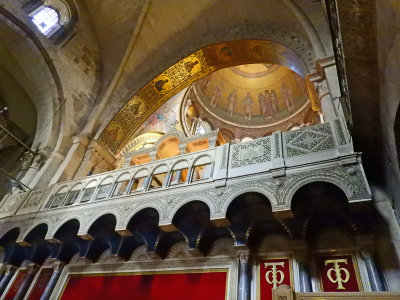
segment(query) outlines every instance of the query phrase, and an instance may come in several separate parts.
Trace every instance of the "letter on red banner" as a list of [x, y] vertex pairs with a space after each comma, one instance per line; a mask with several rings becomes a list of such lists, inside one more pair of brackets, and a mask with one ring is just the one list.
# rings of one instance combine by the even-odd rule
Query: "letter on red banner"
[[360, 290], [355, 268], [352, 257], [351, 255], [334, 256], [330, 256], [326, 255], [318, 258], [318, 261], [322, 286], [324, 292], [356, 292]]
[[272, 290], [282, 284], [288, 285], [292, 285], [291, 278], [291, 269], [290, 262], [289, 258], [284, 258], [280, 259], [269, 259], [260, 261], [259, 288], [259, 300], [272, 300]]

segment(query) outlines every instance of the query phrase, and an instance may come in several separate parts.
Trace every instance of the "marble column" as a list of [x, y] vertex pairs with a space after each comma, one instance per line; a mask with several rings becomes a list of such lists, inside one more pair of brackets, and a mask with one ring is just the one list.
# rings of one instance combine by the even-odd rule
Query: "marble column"
[[63, 262], [57, 261], [53, 263], [54, 269], [53, 273], [40, 299], [41, 300], [45, 300], [50, 299], [51, 294], [56, 284], [64, 266]]
[[330, 94], [326, 80], [321, 81], [317, 83], [318, 96], [320, 100], [321, 109], [324, 117], [324, 121], [327, 122], [332, 122], [337, 116], [337, 112]]
[[303, 292], [312, 292], [311, 284], [311, 280], [309, 275], [309, 271], [306, 265], [306, 262], [304, 261], [299, 261], [298, 263], [299, 269], [299, 273], [300, 291]]
[[250, 294], [251, 289], [250, 288], [250, 278], [249, 273], [250, 269], [249, 256], [249, 252], [248, 250], [244, 250], [239, 252], [239, 273], [238, 294], [238, 300], [250, 300], [251, 295]]
[[309, 271], [308, 265], [309, 253], [308, 247], [306, 242], [302, 240], [298, 241], [294, 241], [292, 242], [293, 246], [292, 246], [295, 251], [295, 258], [297, 262], [299, 271], [299, 285], [296, 287], [299, 288], [300, 292], [312, 292], [310, 272]]
[[363, 259], [367, 270], [368, 276], [372, 291], [386, 291], [385, 286], [378, 269], [375, 262], [372, 251], [368, 250], [362, 250], [361, 253]]
[[89, 173], [96, 174], [104, 172], [114, 168], [115, 167], [116, 159], [101, 143], [94, 139], [89, 145], [86, 150], [83, 160], [80, 161], [80, 165], [76, 172], [74, 179], [82, 178], [83, 177], [88, 176]]
[[5, 269], [5, 273], [0, 282], [0, 295], [2, 295], [7, 286], [9, 282], [13, 276], [17, 268], [15, 266], [11, 265], [6, 265]]
[[[21, 180], [21, 182], [25, 185], [30, 187], [34, 187], [36, 182], [35, 179], [37, 176], [40, 170], [44, 164], [48, 156], [45, 150], [41, 149], [43, 150], [39, 150], [39, 153], [29, 159], [28, 160], [27, 164], [31, 163], [30, 164]], [[26, 168], [26, 165], [23, 167]]]
[[32, 263], [27, 266], [27, 274], [23, 282], [22, 283], [13, 299], [14, 300], [22, 300], [24, 297], [35, 275], [39, 268], [37, 264]]

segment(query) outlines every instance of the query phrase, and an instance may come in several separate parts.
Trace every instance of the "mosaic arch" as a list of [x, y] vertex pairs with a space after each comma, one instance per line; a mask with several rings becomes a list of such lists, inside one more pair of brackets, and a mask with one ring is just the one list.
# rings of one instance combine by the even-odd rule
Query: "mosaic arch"
[[287, 67], [303, 77], [307, 74], [308, 69], [305, 63], [294, 51], [279, 43], [266, 40], [240, 40], [211, 45], [197, 51], [181, 60], [169, 68], [146, 85], [134, 96], [130, 99], [114, 117], [103, 131], [99, 139], [112, 153], [118, 154], [135, 132], [145, 120], [165, 102], [185, 87], [206, 76], [220, 69], [246, 64], [260, 63], [282, 65]]

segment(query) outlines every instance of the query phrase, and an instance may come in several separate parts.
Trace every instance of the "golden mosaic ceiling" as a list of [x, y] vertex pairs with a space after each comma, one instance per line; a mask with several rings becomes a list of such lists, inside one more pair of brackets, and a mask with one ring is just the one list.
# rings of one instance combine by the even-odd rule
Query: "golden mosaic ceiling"
[[246, 64], [222, 69], [209, 75], [195, 84], [196, 93], [201, 104], [210, 114], [228, 124], [245, 127], [264, 127], [274, 125], [290, 118], [298, 113], [308, 101], [307, 90], [305, 80], [299, 75], [286, 67], [273, 64]]
[[222, 43], [208, 46], [192, 54], [173, 65], [142, 88], [114, 117], [101, 135], [99, 140], [113, 153], [116, 154], [128, 143], [134, 133], [145, 120], [158, 108], [170, 98], [185, 87], [206, 76], [216, 71], [224, 68], [246, 64], [258, 63], [267, 64], [276, 64], [285, 66], [295, 71], [302, 76], [305, 76], [308, 71], [306, 65], [295, 52], [281, 44], [265, 40], [242, 40]]

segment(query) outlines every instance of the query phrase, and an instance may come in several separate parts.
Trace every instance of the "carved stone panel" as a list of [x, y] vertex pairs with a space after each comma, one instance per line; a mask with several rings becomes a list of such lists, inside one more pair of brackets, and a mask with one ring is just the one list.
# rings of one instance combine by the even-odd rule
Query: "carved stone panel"
[[333, 149], [336, 147], [331, 127], [329, 123], [319, 125], [310, 127], [301, 130], [297, 130], [284, 133], [286, 141], [286, 157], [290, 158], [293, 157], [321, 151]]
[[271, 142], [269, 136], [268, 138], [258, 139], [254, 141], [235, 145], [232, 146], [232, 151], [231, 168], [236, 168], [256, 164], [271, 161]]

